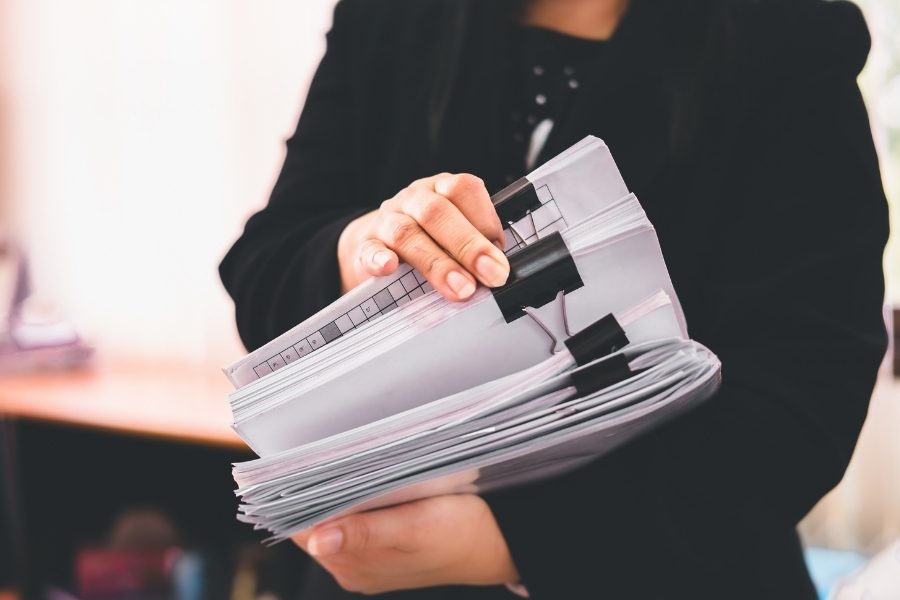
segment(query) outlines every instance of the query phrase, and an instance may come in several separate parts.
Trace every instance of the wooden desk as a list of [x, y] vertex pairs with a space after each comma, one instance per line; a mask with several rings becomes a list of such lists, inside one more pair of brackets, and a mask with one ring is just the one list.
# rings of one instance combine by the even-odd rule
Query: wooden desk
[[[14, 442], [13, 454], [18, 458], [13, 523], [24, 523], [24, 532], [17, 546], [25, 590], [34, 590], [48, 582], [65, 582], [73, 554], [84, 540], [105, 530], [109, 521], [121, 508], [134, 504], [158, 507], [191, 532], [188, 538], [210, 540], [211, 547], [226, 548], [253, 534], [250, 529], [236, 521], [229, 462], [253, 456], [232, 429], [227, 397], [232, 388], [218, 367], [116, 362], [99, 360], [82, 370], [0, 376], [0, 426], [6, 417], [8, 438]], [[61, 505], [55, 497], [58, 489], [79, 491]]]
[[41, 420], [115, 430], [119, 432], [154, 436], [238, 448], [246, 447], [231, 428], [231, 417], [227, 399], [231, 386], [218, 367], [117, 363], [98, 360], [95, 365], [79, 371], [0, 376], [0, 416]]

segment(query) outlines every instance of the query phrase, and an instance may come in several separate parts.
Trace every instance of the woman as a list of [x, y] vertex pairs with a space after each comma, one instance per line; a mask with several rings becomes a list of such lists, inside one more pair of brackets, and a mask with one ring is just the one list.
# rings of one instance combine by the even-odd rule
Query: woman
[[849, 2], [812, 0], [544, 0], [505, 2], [493, 0], [344, 0], [338, 4], [322, 60], [268, 207], [252, 217], [220, 268], [223, 280], [236, 303], [238, 327], [247, 346], [253, 349], [300, 321], [367, 277], [390, 272], [402, 259], [421, 269], [438, 290], [454, 300], [468, 297], [477, 283], [502, 285], [509, 266], [494, 245], [501, 232], [487, 195], [591, 133], [605, 140], [656, 228], [693, 337], [713, 349], [723, 361], [723, 385], [715, 400], [659, 431], [567, 476], [500, 494], [438, 498], [350, 517], [295, 538], [317, 561], [305, 598], [345, 598], [354, 594], [405, 590], [397, 598], [510, 598], [502, 583], [521, 583], [533, 598], [814, 598], [795, 529], [797, 522], [842, 476], [860, 429], [885, 344], [881, 258], [888, 231], [885, 201], [867, 119], [855, 81], [868, 53], [869, 37], [860, 12]]

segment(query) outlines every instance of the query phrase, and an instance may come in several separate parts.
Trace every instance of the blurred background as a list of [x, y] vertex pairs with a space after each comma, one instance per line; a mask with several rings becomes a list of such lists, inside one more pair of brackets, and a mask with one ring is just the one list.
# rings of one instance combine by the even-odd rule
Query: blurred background
[[[234, 522], [229, 462], [247, 456], [229, 427], [226, 380], [219, 369], [242, 355], [229, 301], [219, 282], [215, 268], [250, 213], [263, 205], [283, 159], [283, 142], [293, 130], [311, 75], [322, 53], [334, 0], [263, 1], [0, 0], [0, 320], [0, 508], [6, 516], [0, 538], [15, 541], [0, 552], [0, 589], [55, 587], [83, 598], [108, 596], [101, 583], [124, 573], [141, 573], [140, 584], [121, 584], [138, 599], [178, 582], [178, 598], [287, 598], [303, 557], [288, 548], [265, 552], [249, 532]], [[821, 589], [853, 597], [852, 579], [835, 588], [834, 582], [866, 565], [900, 576], [900, 474], [900, 384], [895, 383], [892, 353], [886, 361], [856, 456], [843, 482], [803, 521], [802, 530]], [[860, 81], [867, 99], [889, 199], [900, 204], [900, 4], [895, 0], [859, 0], [873, 33], [874, 48]], [[888, 285], [885, 314], [889, 324], [900, 298], [900, 248], [895, 235], [884, 260]]]

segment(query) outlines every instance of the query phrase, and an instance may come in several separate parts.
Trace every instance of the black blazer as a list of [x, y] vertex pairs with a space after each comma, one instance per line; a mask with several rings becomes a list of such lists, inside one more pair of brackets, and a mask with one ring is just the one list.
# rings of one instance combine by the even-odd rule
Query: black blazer
[[[708, 28], [715, 1], [634, 0], [591, 81], [583, 81], [571, 113], [553, 132], [542, 155], [543, 161], [590, 133], [607, 141], [630, 189], [637, 194], [655, 226], [693, 336], [722, 358], [724, 384], [714, 400], [664, 429], [568, 476], [488, 498], [532, 598], [814, 598], [794, 526], [842, 476], [854, 447], [884, 350], [882, 253], [888, 233], [886, 205], [865, 109], [855, 82], [871, 42], [863, 18], [851, 3], [814, 0], [727, 1], [730, 18]], [[418, 178], [441, 171], [476, 173], [495, 191], [502, 186], [496, 125], [502, 112], [495, 83], [503, 68], [503, 25], [496, 22], [496, 2], [485, 0], [344, 0], [337, 5], [328, 44], [268, 206], [253, 217], [219, 269], [235, 302], [238, 328], [248, 348], [256, 348], [339, 296], [336, 240], [346, 223]], [[398, 593], [403, 598], [508, 597], [506, 590], [445, 590]], [[686, 80], [701, 91], [678, 110], [679, 85]], [[309, 598], [345, 597], [331, 583]], [[727, 26], [726, 44], [709, 42]]]

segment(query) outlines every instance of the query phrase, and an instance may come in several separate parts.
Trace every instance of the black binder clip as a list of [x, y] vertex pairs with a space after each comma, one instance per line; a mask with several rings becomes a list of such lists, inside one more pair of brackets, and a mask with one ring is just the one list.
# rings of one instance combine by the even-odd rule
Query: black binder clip
[[536, 308], [552, 302], [560, 292], [568, 293], [577, 289], [584, 285], [573, 259], [561, 236], [557, 231], [509, 255], [510, 273], [507, 283], [503, 286], [492, 290], [495, 299], [505, 319], [509, 323], [525, 315], [524, 307]]
[[629, 343], [627, 336], [613, 314], [610, 313], [563, 342], [566, 346], [578, 365], [584, 365], [604, 356], [611, 354]]
[[579, 396], [586, 396], [625, 380], [636, 374], [629, 367], [627, 358], [622, 354], [617, 354], [606, 359], [584, 368], [576, 370], [571, 372], [571, 380]]
[[492, 197], [492, 202], [502, 223], [510, 223], [515, 222], [527, 215], [531, 211], [541, 207], [541, 202], [532, 183], [527, 178], [523, 177], [496, 193]]

